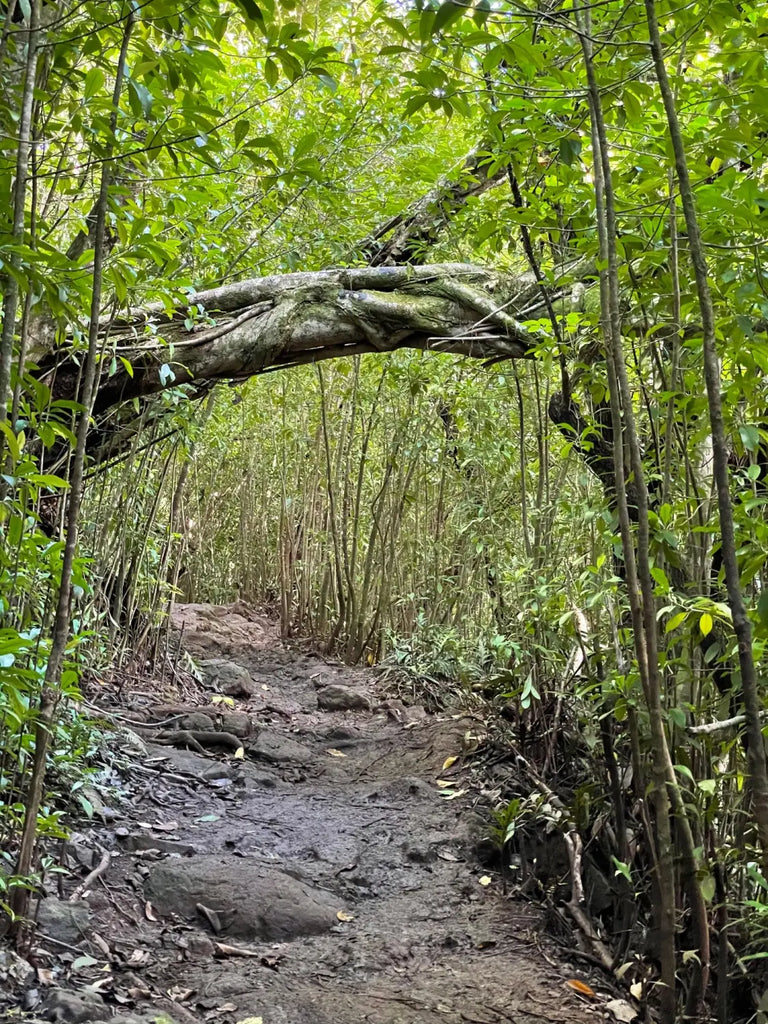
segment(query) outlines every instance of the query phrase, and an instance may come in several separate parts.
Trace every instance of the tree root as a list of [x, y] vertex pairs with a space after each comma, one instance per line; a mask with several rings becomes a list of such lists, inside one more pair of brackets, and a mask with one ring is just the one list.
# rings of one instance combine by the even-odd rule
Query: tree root
[[242, 741], [232, 733], [212, 731], [181, 730], [177, 731], [164, 731], [157, 734], [154, 738], [155, 743], [187, 749], [191, 749], [200, 754], [206, 754], [206, 747], [214, 747], [221, 746], [229, 748], [234, 753], [242, 747]]

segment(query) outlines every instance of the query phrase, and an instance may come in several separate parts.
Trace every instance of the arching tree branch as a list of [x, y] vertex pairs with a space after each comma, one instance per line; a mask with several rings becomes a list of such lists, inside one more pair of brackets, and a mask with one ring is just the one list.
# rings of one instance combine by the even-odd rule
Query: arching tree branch
[[[465, 264], [438, 264], [419, 267], [384, 267], [299, 273], [244, 281], [191, 295], [188, 303], [169, 314], [160, 306], [133, 311], [128, 319], [110, 324], [108, 347], [129, 364], [104, 362], [95, 408], [97, 414], [134, 398], [145, 399], [178, 384], [205, 385], [209, 381], [242, 379], [270, 370], [360, 353], [389, 352], [399, 348], [431, 349], [479, 358], [527, 358], [536, 339], [523, 323], [542, 316], [542, 299], [531, 275], [508, 276]], [[50, 382], [54, 398], [77, 398], [78, 366], [68, 351], [61, 350], [39, 368], [43, 378]]]

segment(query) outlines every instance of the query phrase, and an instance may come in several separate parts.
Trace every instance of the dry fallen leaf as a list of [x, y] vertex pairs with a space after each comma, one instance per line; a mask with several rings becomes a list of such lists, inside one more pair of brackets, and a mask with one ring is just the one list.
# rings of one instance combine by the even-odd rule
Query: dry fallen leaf
[[460, 858], [448, 851], [438, 851], [437, 855], [440, 860], [451, 862], [459, 862]]
[[491, 876], [483, 875], [478, 880], [480, 885], [485, 887], [489, 886], [492, 882]]
[[96, 932], [91, 932], [91, 940], [107, 958], [111, 958], [112, 954], [111, 948], [105, 940]]
[[354, 920], [354, 915], [344, 910], [339, 910], [337, 913], [337, 919], [343, 922], [346, 922]]
[[249, 1017], [238, 1021], [237, 1024], [263, 1024], [263, 1017]]
[[87, 968], [96, 966], [100, 963], [97, 959], [89, 955], [85, 954], [78, 957], [74, 960], [71, 966], [71, 970], [75, 972]]
[[194, 989], [183, 988], [180, 986], [175, 986], [167, 991], [169, 998], [175, 1002], [180, 1003], [191, 999], [195, 993]]
[[146, 919], [154, 922], [158, 922], [158, 918], [150, 901], [146, 901], [144, 908], [144, 912]]
[[260, 953], [243, 947], [239, 947], [215, 941], [213, 943], [216, 954], [222, 956], [257, 958], [261, 956]]
[[450, 769], [449, 768], [458, 761], [458, 756], [450, 756], [446, 758], [441, 768], [444, 770]]
[[235, 759], [239, 759], [240, 760], [244, 759], [245, 755], [245, 751], [243, 746], [237, 747], [237, 749], [234, 755], [233, 755]]
[[642, 999], [643, 993], [643, 982], [634, 982], [630, 987], [630, 992], [633, 997], [638, 1000]]
[[565, 984], [574, 991], [579, 994], [591, 999], [595, 999], [597, 998], [596, 994], [589, 985], [577, 979], [568, 979]]
[[452, 800], [457, 798], [465, 794], [466, 790], [461, 789], [453, 791], [446, 790], [442, 790], [440, 794], [442, 796], [447, 800]]
[[436, 780], [436, 784], [439, 788], [443, 788], [448, 787], [454, 785], [454, 782], [450, 780], [445, 780], [439, 779]]
[[605, 1004], [605, 1010], [612, 1014], [614, 1018], [622, 1024], [631, 1024], [638, 1016], [637, 1011], [626, 1001], [619, 999], [614, 999]]
[[327, 752], [331, 756], [339, 758], [343, 758], [348, 756], [341, 751], [335, 748], [329, 748]]

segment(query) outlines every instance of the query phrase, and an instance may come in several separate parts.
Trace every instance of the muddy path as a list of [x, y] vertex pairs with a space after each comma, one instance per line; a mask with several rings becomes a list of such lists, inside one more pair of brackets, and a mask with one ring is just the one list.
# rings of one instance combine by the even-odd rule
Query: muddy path
[[[569, 988], [567, 980], [584, 976], [548, 943], [540, 909], [503, 894], [499, 877], [479, 866], [474, 850], [488, 812], [467, 780], [464, 749], [475, 723], [467, 717], [431, 715], [379, 692], [375, 673], [328, 663], [319, 656], [283, 646], [272, 623], [241, 607], [181, 606], [174, 620], [206, 683], [184, 699], [200, 707], [195, 716], [180, 716], [145, 684], [122, 695], [121, 719], [162, 721], [152, 734], [139, 725], [122, 734], [125, 747], [116, 757], [117, 794], [69, 844], [73, 875], [42, 902], [33, 963], [38, 975], [20, 988], [27, 1008], [16, 1020], [116, 1021], [125, 1024], [163, 1019], [231, 1024], [254, 1020], [267, 1024], [535, 1024], [612, 1020], [607, 994], [588, 1001]], [[219, 748], [209, 742], [211, 729], [235, 735], [241, 749]], [[209, 738], [189, 751], [173, 732]], [[95, 876], [70, 897], [95, 865]]]

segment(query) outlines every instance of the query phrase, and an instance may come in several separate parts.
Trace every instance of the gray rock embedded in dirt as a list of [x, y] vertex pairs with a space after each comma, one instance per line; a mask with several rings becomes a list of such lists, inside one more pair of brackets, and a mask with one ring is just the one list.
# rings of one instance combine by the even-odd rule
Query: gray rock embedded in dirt
[[198, 777], [211, 763], [209, 759], [194, 752], [172, 747], [168, 745], [164, 745], [149, 743], [149, 753], [152, 758], [162, 758], [168, 761], [167, 771], [176, 773], [181, 772]]
[[93, 1024], [175, 1024], [174, 1020], [165, 1013], [152, 1011], [150, 1013], [141, 1015], [131, 1014], [123, 1014], [110, 1018], [102, 1017]]
[[331, 684], [317, 691], [317, 702], [320, 709], [330, 711], [361, 710], [370, 710], [372, 706], [370, 700], [365, 694], [340, 684]]
[[119, 837], [121, 848], [128, 852], [155, 850], [161, 853], [174, 854], [187, 857], [194, 855], [197, 851], [195, 847], [190, 844], [172, 840], [139, 834], [131, 834]]
[[231, 688], [243, 687], [248, 696], [253, 694], [254, 688], [250, 673], [242, 666], [222, 658], [215, 658], [199, 662], [199, 667], [205, 684], [213, 688], [218, 688], [233, 695]]
[[41, 901], [38, 916], [38, 928], [42, 933], [59, 942], [67, 944], [78, 944], [86, 936], [90, 920], [90, 910], [86, 903], [67, 903], [53, 897], [49, 897]]
[[212, 731], [216, 728], [213, 719], [208, 715], [202, 712], [193, 712], [179, 718], [171, 727], [175, 730], [202, 731]]
[[147, 746], [144, 740], [134, 731], [126, 727], [121, 727], [116, 732], [117, 742], [120, 747], [129, 754], [137, 755], [144, 758], [148, 756]]
[[254, 730], [254, 725], [252, 719], [248, 714], [241, 712], [232, 712], [221, 715], [221, 730], [232, 734], [240, 738], [248, 737]]
[[201, 773], [201, 778], [207, 782], [216, 781], [224, 779], [230, 780], [234, 780], [239, 773], [237, 768], [221, 763], [215, 763]]
[[33, 984], [36, 977], [35, 968], [26, 960], [10, 949], [0, 949], [0, 987], [9, 990], [14, 987], [25, 988]]
[[42, 1011], [47, 1019], [65, 1024], [91, 1024], [105, 1019], [106, 1009], [102, 998], [96, 993], [87, 989], [76, 993], [57, 988], [51, 991], [43, 1004]]
[[268, 729], [262, 729], [259, 733], [248, 745], [248, 750], [251, 755], [275, 763], [292, 763], [303, 764], [311, 760], [312, 756], [309, 750], [294, 740], [279, 733]]
[[198, 903], [215, 912], [221, 924], [220, 934], [252, 940], [285, 941], [301, 936], [319, 934], [329, 930], [337, 923], [336, 913], [340, 906], [331, 894], [299, 881], [282, 871], [267, 867], [253, 859], [207, 855], [184, 861], [165, 861], [152, 866], [145, 888], [155, 907], [162, 914], [174, 914], [191, 921], [200, 922]]

